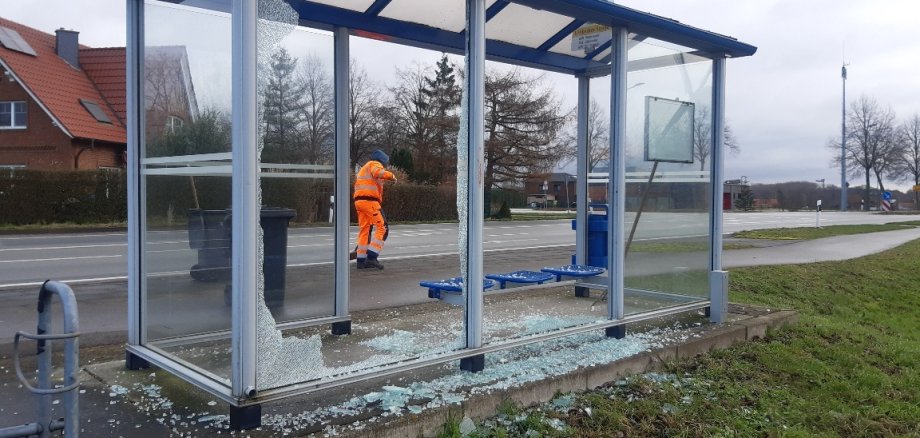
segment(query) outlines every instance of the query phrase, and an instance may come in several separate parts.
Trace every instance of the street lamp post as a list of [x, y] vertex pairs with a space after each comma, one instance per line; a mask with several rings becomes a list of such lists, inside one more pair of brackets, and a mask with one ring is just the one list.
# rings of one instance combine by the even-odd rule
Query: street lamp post
[[544, 210], [548, 209], [547, 208], [547, 199], [548, 181], [544, 180], [542, 185], [542, 189], [544, 197]]
[[846, 161], [846, 101], [845, 97], [846, 93], [846, 87], [845, 87], [847, 75], [846, 64], [844, 64], [841, 71], [842, 77], [842, 119], [841, 142], [841, 194], [840, 205], [841, 211], [847, 211], [847, 193], [846, 172], [847, 168]]

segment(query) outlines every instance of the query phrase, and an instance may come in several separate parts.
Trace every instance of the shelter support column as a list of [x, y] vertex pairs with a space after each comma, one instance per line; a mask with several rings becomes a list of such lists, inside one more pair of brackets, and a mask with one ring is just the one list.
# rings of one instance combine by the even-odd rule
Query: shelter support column
[[723, 208], [722, 203], [724, 174], [723, 148], [725, 89], [725, 76], [726, 60], [723, 56], [713, 60], [712, 109], [711, 134], [711, 172], [710, 185], [711, 189], [710, 222], [710, 298], [709, 318], [713, 322], [723, 322], [727, 313], [728, 296], [728, 272], [722, 270], [722, 232]]
[[[587, 216], [589, 207], [588, 190], [588, 169], [590, 158], [588, 147], [588, 120], [590, 100], [590, 78], [586, 76], [578, 76], [578, 83], [577, 123], [576, 174], [576, 197], [577, 201], [576, 218], [576, 264], [587, 264], [588, 222]], [[587, 288], [576, 286], [575, 295], [581, 297], [588, 297], [590, 293]]]
[[[466, 37], [466, 51], [469, 64], [467, 81], [469, 81], [467, 129], [468, 141], [468, 195], [467, 208], [466, 271], [463, 276], [467, 279], [465, 286], [466, 292], [465, 314], [466, 348], [481, 348], [483, 341], [482, 331], [483, 321], [483, 261], [482, 256], [484, 145], [484, 98], [485, 34], [485, 0], [467, 0], [466, 5], [467, 22]], [[481, 371], [484, 366], [484, 355], [479, 355], [461, 359], [461, 369], [474, 372]]]
[[[258, 143], [257, 52], [257, 37], [258, 3], [246, 0], [232, 0], [232, 11], [232, 185], [232, 333], [231, 392], [233, 396], [242, 399], [256, 396], [256, 303], [258, 283], [258, 245], [260, 205], [258, 201], [259, 181]], [[249, 407], [243, 410], [231, 409], [231, 425], [238, 429], [256, 427], [249, 415], [255, 408]]]
[[[334, 32], [335, 141], [335, 204], [334, 208], [335, 244], [335, 303], [334, 316], [343, 317], [349, 315], [349, 234], [350, 212], [350, 179], [349, 100], [350, 64], [349, 45], [349, 32], [347, 28], [335, 27]], [[332, 324], [332, 333], [336, 335], [351, 334], [351, 320], [336, 322]]]
[[[144, 309], [142, 295], [145, 276], [142, 271], [141, 256], [144, 244], [143, 233], [144, 206], [142, 202], [144, 198], [140, 181], [140, 158], [141, 148], [144, 143], [142, 138], [144, 125], [140, 87], [143, 68], [143, 0], [126, 0], [126, 21], [127, 25], [126, 46], [126, 91], [127, 129], [127, 167], [128, 261], [128, 322], [127, 329], [128, 345], [137, 346], [145, 342], [145, 331], [142, 325]], [[150, 367], [149, 362], [129, 351], [126, 351], [126, 368], [134, 370]]]
[[[608, 181], [609, 210], [608, 257], [608, 320], [621, 320], [624, 316], [624, 280], [625, 258], [624, 226], [625, 218], [625, 136], [626, 116], [627, 30], [621, 27], [614, 27], [611, 44], [612, 51], [611, 62], [610, 159]], [[618, 338], [625, 337], [625, 324], [606, 328], [607, 335]]]

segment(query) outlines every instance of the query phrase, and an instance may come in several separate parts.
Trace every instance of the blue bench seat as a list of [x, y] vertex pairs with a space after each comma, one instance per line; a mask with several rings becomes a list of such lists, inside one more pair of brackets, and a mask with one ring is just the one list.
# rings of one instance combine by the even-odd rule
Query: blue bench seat
[[[428, 288], [428, 298], [440, 299], [451, 304], [461, 304], [461, 297], [463, 285], [463, 280], [461, 276], [447, 279], [435, 281], [425, 281], [419, 282], [420, 286]], [[489, 289], [495, 285], [495, 281], [488, 279], [483, 279], [483, 289]]]
[[556, 281], [561, 281], [563, 276], [582, 277], [590, 277], [599, 275], [604, 273], [606, 269], [588, 265], [566, 265], [559, 267], [545, 267], [541, 269], [542, 272], [552, 274], [556, 276]]
[[533, 283], [542, 284], [545, 282], [553, 279], [553, 274], [544, 272], [522, 270], [504, 274], [489, 274], [484, 277], [499, 281], [501, 290], [505, 288], [507, 282], [518, 283]]

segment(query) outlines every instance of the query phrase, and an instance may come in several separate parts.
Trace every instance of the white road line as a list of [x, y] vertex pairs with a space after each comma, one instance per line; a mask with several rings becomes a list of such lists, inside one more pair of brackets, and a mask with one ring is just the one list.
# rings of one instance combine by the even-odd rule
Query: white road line
[[82, 245], [65, 246], [49, 247], [40, 247], [18, 248], [12, 248], [0, 249], [0, 252], [15, 251], [29, 251], [52, 250], [81, 249], [84, 248], [93, 248], [115, 246], [128, 246], [125, 242], [124, 244], [104, 244]]
[[124, 257], [121, 255], [113, 255], [109, 256], [94, 256], [72, 257], [51, 258], [41, 259], [30, 259], [14, 260], [0, 261], [0, 263], [19, 263], [36, 262], [53, 261], [70, 260], [89, 259], [112, 258], [117, 258]]

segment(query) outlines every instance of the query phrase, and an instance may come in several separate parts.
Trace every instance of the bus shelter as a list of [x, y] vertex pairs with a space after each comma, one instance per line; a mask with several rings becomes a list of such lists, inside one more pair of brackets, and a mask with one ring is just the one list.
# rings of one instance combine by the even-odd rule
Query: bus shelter
[[[727, 274], [721, 269], [722, 145], [726, 59], [753, 55], [756, 48], [732, 38], [600, 0], [128, 0], [129, 313], [128, 369], [157, 365], [230, 404], [233, 427], [256, 427], [263, 402], [455, 360], [467, 371], [481, 370], [489, 352], [594, 330], [622, 338], [629, 323], [705, 308], [713, 322], [721, 322], [727, 310]], [[437, 327], [395, 316], [384, 324], [353, 324], [350, 307], [349, 208], [350, 188], [349, 101], [350, 65], [349, 42], [352, 36], [464, 55], [463, 98], [457, 144], [458, 270], [465, 286], [456, 305], [433, 303]], [[580, 285], [571, 297], [547, 297], [539, 310], [522, 301], [506, 309], [484, 297], [483, 266], [484, 73], [486, 60], [571, 75], [577, 78], [577, 213], [572, 264], [602, 266], [607, 274]], [[316, 151], [284, 149], [295, 141], [265, 127], [282, 115], [265, 97], [279, 90], [267, 66], [281, 47], [307, 48], [329, 62], [334, 92], [334, 135]], [[609, 141], [604, 164], [590, 168], [588, 116], [592, 85], [609, 90]], [[314, 259], [295, 263], [290, 254], [299, 251]], [[315, 226], [289, 231], [291, 221]], [[550, 307], [542, 320], [533, 316]]]

